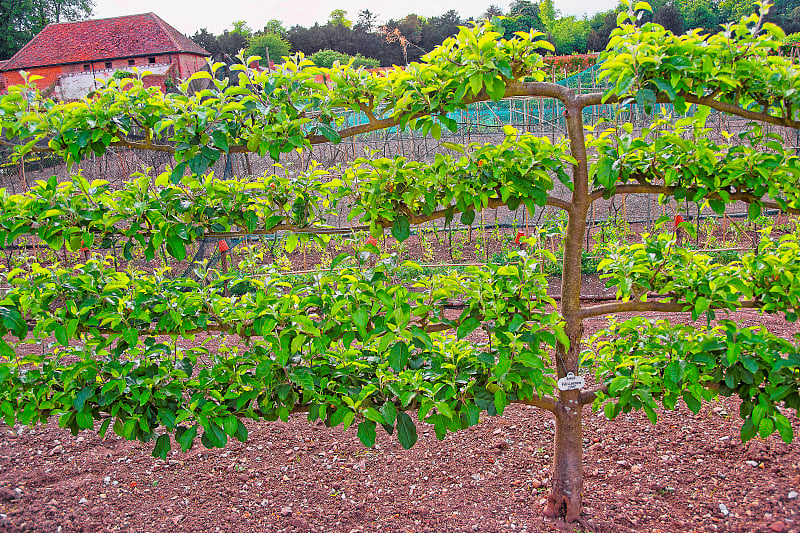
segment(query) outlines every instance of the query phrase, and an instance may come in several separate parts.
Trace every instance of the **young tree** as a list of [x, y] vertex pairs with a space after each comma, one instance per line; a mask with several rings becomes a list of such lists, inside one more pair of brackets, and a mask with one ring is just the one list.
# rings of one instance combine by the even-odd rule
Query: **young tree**
[[[583, 304], [581, 256], [591, 205], [602, 198], [637, 192], [700, 202], [721, 213], [732, 201], [748, 202], [752, 218], [765, 207], [798, 214], [800, 160], [757, 123], [800, 129], [800, 78], [790, 60], [773, 54], [782, 44], [782, 31], [753, 15], [715, 35], [673, 35], [653, 23], [637, 27], [633, 10], [623, 14], [602, 59], [602, 75], [611, 85], [604, 94], [581, 94], [545, 80], [546, 67], [538, 50], [553, 48], [535, 32], [505, 40], [487, 24], [461, 31], [418, 63], [380, 75], [340, 67], [322, 71], [305, 59], [268, 74], [240, 68], [237, 87], [220, 80], [200, 94], [157, 94], [136, 80], [115, 80], [92, 99], [66, 105], [22, 98], [28, 88], [15, 88], [0, 101], [2, 134], [20, 155], [32, 150], [56, 151], [72, 163], [115, 146], [174, 153], [175, 166], [159, 176], [138, 174], [116, 191], [103, 180], [42, 181], [27, 194], [1, 196], [0, 244], [11, 244], [20, 234], [35, 234], [55, 249], [120, 245], [126, 258], [138, 249], [147, 258], [185, 260], [187, 244], [200, 237], [286, 232], [290, 250], [305, 239], [324, 240], [324, 217], [340, 200], [354, 201], [351, 215], [380, 237], [385, 229], [402, 242], [414, 224], [457, 217], [469, 225], [481, 209], [553, 206], [567, 214], [560, 306], [549, 295], [537, 254], [520, 252], [516, 263], [418, 279], [413, 288], [395, 282], [396, 263], [390, 255], [368, 265], [352, 264], [380, 251], [365, 243], [353, 259], [344, 253], [305, 282], [286, 282], [276, 270], [252, 267], [223, 279], [231, 287], [246, 281], [257, 289], [242, 296], [226, 296], [224, 285], [162, 271], [117, 270], [110, 259], [71, 267], [16, 269], [4, 275], [11, 290], [0, 302], [0, 410], [6, 423], [34, 424], [54, 415], [73, 432], [99, 425], [132, 440], [155, 441], [153, 454], [164, 458], [175, 440], [186, 451], [199, 438], [206, 447], [224, 447], [229, 437], [248, 438], [242, 418], [273, 420], [301, 411], [332, 426], [356, 426], [362, 443], [372, 446], [378, 424], [409, 448], [418, 438], [411, 411], [439, 437], [478, 423], [481, 412], [500, 415], [510, 402], [531, 405], [552, 413], [556, 427], [551, 488], [545, 513], [575, 521], [581, 513], [584, 406], [603, 407], [608, 417], [639, 408], [655, 423], [657, 401], [672, 409], [681, 398], [692, 411], [717, 394], [740, 396], [743, 440], [778, 432], [785, 441], [794, 438], [784, 408], [800, 408], [800, 361], [797, 344], [757, 327], [740, 327], [722, 314], [749, 307], [795, 320], [800, 309], [800, 235], [773, 238], [765, 231], [757, 247], [726, 266], [682, 247], [671, 231], [610, 248], [600, 267], [617, 292], [616, 302]], [[253, 152], [279, 161], [284, 153], [388, 127], [414, 128], [437, 139], [458, 125], [447, 114], [481, 100], [531, 96], [558, 99], [565, 109], [567, 137], [556, 142], [508, 128], [498, 145], [442, 145], [451, 152], [422, 163], [404, 158], [363, 158], [334, 170], [312, 165], [302, 173], [248, 180], [226, 180], [206, 174], [209, 166], [225, 153]], [[583, 109], [605, 102], [649, 106], [670, 102], [685, 118], [636, 131], [630, 123], [606, 130], [585, 128]], [[639, 316], [611, 323], [593, 340], [594, 352], [584, 352], [583, 324], [588, 318], [649, 311], [707, 316], [709, 327], [684, 327]], [[736, 146], [708, 139], [703, 120], [711, 108], [750, 123]], [[235, 346], [210, 353], [204, 347], [180, 348], [174, 339], [209, 333], [233, 335]], [[365, 124], [337, 127], [338, 108], [360, 108], [369, 119]], [[54, 336], [57, 344], [50, 353], [19, 354], [21, 345]], [[443, 310], [452, 297], [467, 302], [457, 318]], [[586, 387], [579, 369], [593, 366], [597, 386]], [[566, 199], [552, 194], [557, 180], [570, 190]], [[480, 328], [486, 341], [472, 344], [464, 339]], [[314, 82], [321, 71], [331, 84]]]
[[278, 35], [282, 37], [286, 34], [287, 29], [283, 26], [283, 22], [277, 19], [270, 19], [264, 27], [261, 33], [267, 34], [272, 33]]
[[364, 10], [359, 11], [357, 21], [353, 29], [359, 31], [370, 33], [378, 26], [378, 15], [365, 8]]
[[346, 18], [347, 11], [342, 9], [335, 9], [330, 13], [329, 18], [328, 24], [332, 26], [343, 26], [349, 29], [352, 25], [352, 21]]
[[249, 56], [257, 55], [261, 57], [266, 61], [268, 59], [276, 63], [282, 62], [282, 57], [289, 55], [290, 49], [290, 43], [277, 34], [269, 33], [264, 34], [256, 34], [250, 41], [246, 53]]

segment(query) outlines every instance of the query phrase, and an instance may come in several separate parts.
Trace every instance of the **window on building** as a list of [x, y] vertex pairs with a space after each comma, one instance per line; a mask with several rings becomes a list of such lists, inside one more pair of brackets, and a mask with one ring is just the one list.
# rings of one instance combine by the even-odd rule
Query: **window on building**
[[112, 62], [105, 62], [105, 68], [107, 69], [111, 69], [112, 67]]
[[83, 70], [86, 71], [90, 71], [91, 69], [91, 65], [89, 64], [84, 64], [83, 66]]
[[154, 57], [149, 57], [148, 59], [148, 63], [152, 64], [156, 63], [156, 58]]
[[133, 59], [129, 59], [128, 61], [128, 65], [131, 66], [135, 65], [135, 60]]

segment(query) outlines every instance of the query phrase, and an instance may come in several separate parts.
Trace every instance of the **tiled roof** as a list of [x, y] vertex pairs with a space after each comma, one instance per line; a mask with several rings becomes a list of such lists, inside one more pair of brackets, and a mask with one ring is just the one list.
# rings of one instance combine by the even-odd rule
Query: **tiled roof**
[[48, 25], [8, 61], [0, 70], [17, 70], [40, 66], [45, 66], [183, 52], [206, 56], [210, 54], [153, 13], [141, 14], [104, 19], [52, 24]]

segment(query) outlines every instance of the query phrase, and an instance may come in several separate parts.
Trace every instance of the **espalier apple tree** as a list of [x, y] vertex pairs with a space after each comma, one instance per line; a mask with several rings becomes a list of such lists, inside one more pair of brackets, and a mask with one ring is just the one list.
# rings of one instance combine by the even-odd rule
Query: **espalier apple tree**
[[[302, 58], [287, 61], [275, 74], [239, 68], [237, 84], [211, 79], [207, 90], [165, 95], [135, 79], [116, 80], [82, 101], [61, 104], [38, 96], [33, 87], [13, 87], [0, 101], [0, 135], [19, 157], [37, 150], [59, 154], [71, 165], [113, 147], [167, 152], [175, 158], [166, 172], [135, 174], [119, 188], [74, 173], [68, 181], [44, 180], [22, 195], [0, 195], [0, 245], [8, 246], [24, 235], [34, 235], [55, 250], [120, 245], [124, 254], [183, 261], [193, 240], [219, 235], [284, 233], [290, 249], [309, 238], [324, 242], [324, 217], [347, 200], [353, 220], [403, 242], [417, 223], [457, 217], [468, 225], [482, 209], [553, 206], [566, 214], [561, 305], [549, 297], [537, 254], [520, 252], [516, 262], [396, 283], [390, 256], [366, 266], [343, 254], [305, 280], [291, 282], [270, 266], [254, 266], [227, 277], [229, 286], [248, 281], [256, 290], [228, 297], [221, 284], [163, 269], [145, 272], [115, 267], [111, 259], [70, 266], [36, 264], [2, 274], [11, 289], [0, 301], [0, 411], [7, 424], [35, 424], [56, 415], [62, 428], [112, 430], [125, 438], [154, 442], [154, 455], [164, 457], [175, 443], [186, 451], [199, 439], [207, 447], [225, 447], [228, 438], [247, 439], [244, 419], [280, 420], [300, 411], [331, 426], [355, 426], [363, 444], [373, 446], [378, 428], [396, 435], [405, 448], [418, 439], [412, 411], [439, 436], [477, 424], [482, 412], [499, 416], [510, 402], [546, 409], [555, 419], [552, 485], [544, 513], [576, 521], [581, 511], [583, 406], [603, 407], [608, 417], [639, 408], [655, 423], [657, 402], [673, 409], [680, 400], [694, 411], [717, 394], [740, 396], [743, 440], [777, 431], [785, 441], [794, 438], [786, 409], [800, 406], [800, 359], [797, 344], [759, 327], [738, 327], [725, 313], [748, 307], [796, 321], [800, 299], [800, 249], [797, 234], [773, 238], [765, 231], [756, 248], [728, 265], [683, 248], [670, 232], [643, 236], [642, 242], [612, 247], [600, 265], [618, 300], [594, 305], [581, 302], [581, 245], [593, 201], [636, 192], [701, 203], [721, 214], [731, 202], [747, 202], [754, 218], [766, 207], [796, 214], [800, 208], [799, 159], [762, 125], [800, 129], [800, 67], [777, 53], [784, 37], [779, 27], [761, 22], [768, 6], [715, 34], [674, 35], [655, 24], [635, 25], [636, 14], [649, 6], [643, 2], [622, 13], [600, 65], [608, 91], [582, 95], [546, 79], [541, 53], [552, 47], [536, 33], [519, 33], [507, 41], [488, 24], [463, 29], [417, 63], [379, 75], [342, 66], [321, 70]], [[224, 154], [249, 152], [281, 161], [282, 154], [390, 127], [411, 128], [437, 139], [458, 125], [447, 115], [475, 102], [512, 96], [556, 99], [564, 108], [568, 135], [557, 142], [507, 128], [500, 144], [450, 145], [432, 161], [369, 157], [330, 170], [314, 164], [298, 173], [221, 180], [207, 170]], [[591, 129], [582, 120], [587, 106], [632, 103], [647, 107], [670, 102], [681, 118], [635, 131], [630, 125]], [[712, 108], [748, 123], [739, 143], [723, 144], [710, 140], [704, 119]], [[687, 327], [635, 316], [646, 311], [707, 316], [709, 327]], [[587, 318], [633, 312], [633, 318], [610, 320], [587, 350], [582, 327]], [[182, 349], [176, 340], [211, 334], [232, 336], [231, 346], [211, 352], [201, 344]], [[343, 127], [339, 109], [364, 113], [366, 123]], [[458, 317], [446, 315], [442, 307], [455, 297], [468, 303]], [[594, 385], [585, 385], [580, 365], [595, 369]], [[24, 350], [26, 344], [52, 339], [49, 350]], [[566, 199], [553, 195], [556, 180], [570, 189]], [[464, 340], [481, 328], [485, 343]], [[314, 81], [321, 71], [330, 84]], [[380, 252], [370, 243], [361, 252]]]

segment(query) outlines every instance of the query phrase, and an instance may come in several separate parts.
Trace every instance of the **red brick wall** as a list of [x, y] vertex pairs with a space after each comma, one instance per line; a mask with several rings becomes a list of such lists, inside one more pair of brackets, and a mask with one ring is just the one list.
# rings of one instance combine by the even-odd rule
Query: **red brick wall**
[[173, 63], [177, 62], [178, 68], [178, 76], [182, 79], [186, 79], [196, 72], [202, 69], [206, 64], [206, 60], [204, 57], [191, 54], [179, 54], [177, 57], [173, 56]]
[[[41, 90], [51, 86], [57, 81], [59, 75], [61, 75], [64, 71], [63, 66], [52, 66], [48, 67], [41, 67], [33, 68], [28, 71], [31, 76], [36, 75], [44, 77], [34, 82], [37, 87]], [[6, 79], [7, 85], [17, 85], [23, 83], [23, 77], [16, 71], [9, 71], [2, 74]]]
[[[173, 54], [169, 55], [133, 57], [134, 65], [130, 65], [128, 59], [120, 59], [111, 61], [113, 69], [126, 69], [134, 66], [144, 71], [150, 66], [149, 57], [155, 57], [157, 64], [163, 64], [171, 61], [173, 66], [168, 72], [166, 76], [148, 76], [144, 78], [146, 87], [157, 86], [164, 90], [164, 81], [168, 78], [173, 78], [177, 83], [177, 78], [185, 79], [205, 66], [206, 62], [204, 57], [191, 54]], [[38, 67], [29, 69], [31, 75], [38, 75], [44, 78], [35, 82], [39, 89], [43, 90], [54, 85], [60, 75], [84, 71], [84, 63], [60, 66]], [[0, 73], [0, 90], [3, 86], [3, 77], [5, 77], [5, 86], [24, 83], [21, 75], [15, 71]], [[106, 61], [96, 61], [91, 63], [85, 63], [91, 65], [89, 70], [96, 71], [106, 69]]]

